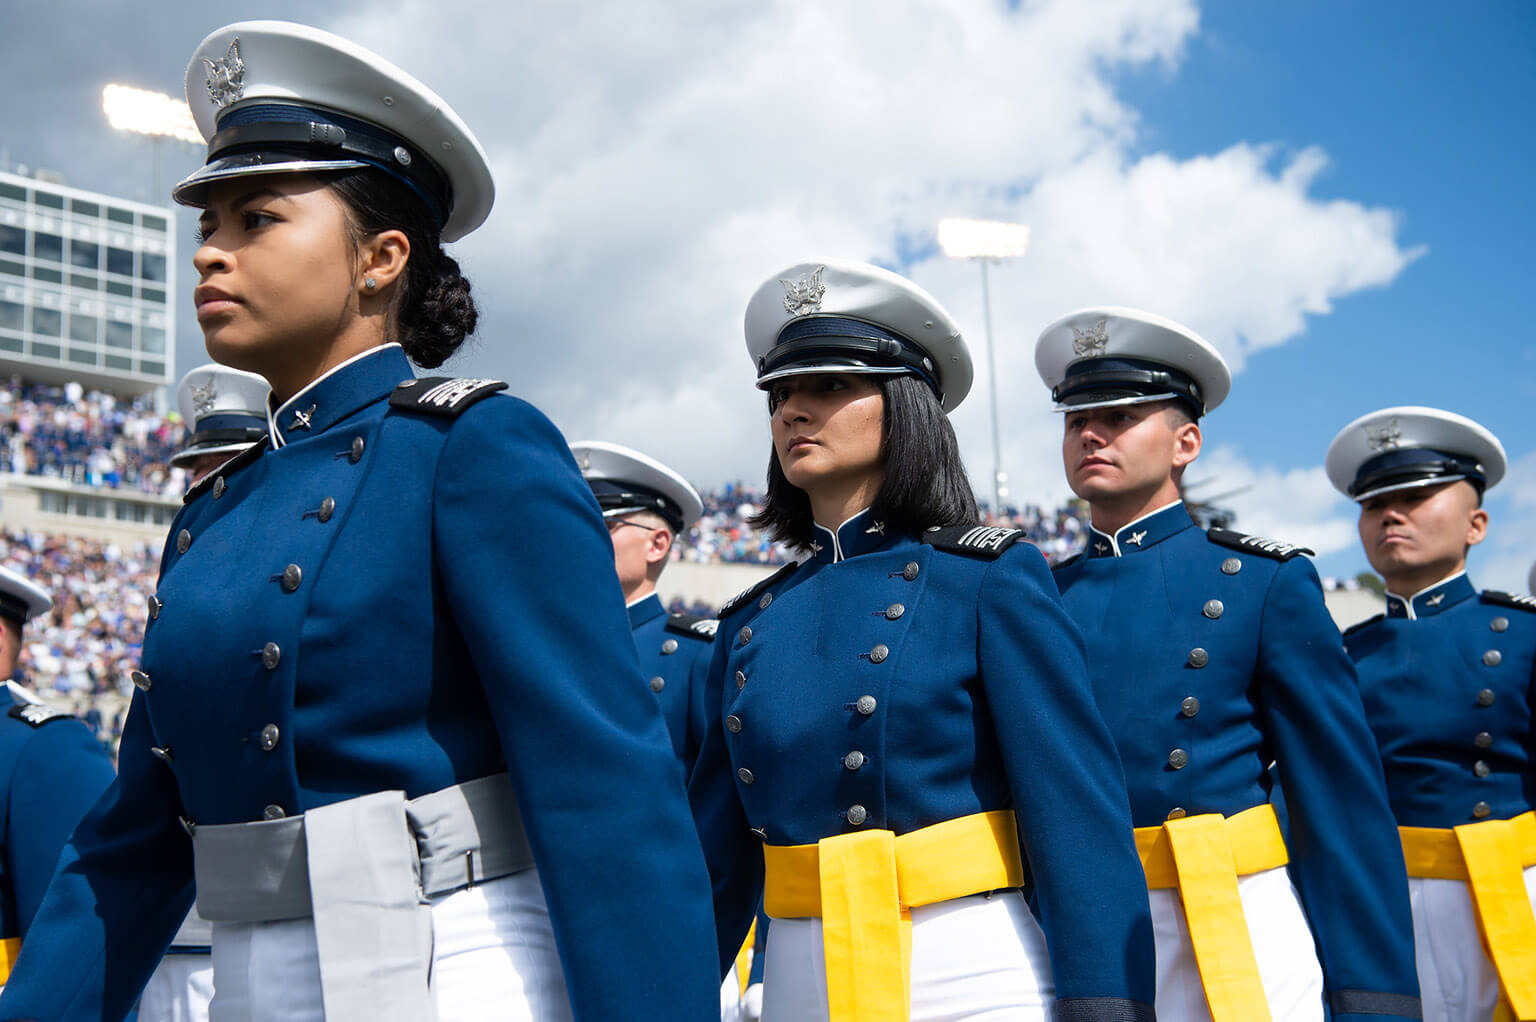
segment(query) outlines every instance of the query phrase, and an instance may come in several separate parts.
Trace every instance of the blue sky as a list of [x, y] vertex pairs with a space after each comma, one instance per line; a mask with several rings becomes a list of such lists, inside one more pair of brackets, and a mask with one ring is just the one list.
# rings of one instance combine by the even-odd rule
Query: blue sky
[[[487, 226], [456, 247], [481, 303], [482, 330], [448, 371], [507, 378], [572, 437], [623, 441], [673, 464], [705, 487], [761, 476], [767, 435], [740, 334], [746, 298], [781, 267], [821, 255], [897, 263], [951, 309], [983, 362], [979, 286], [974, 267], [942, 259], [929, 240], [940, 215], [1018, 218], [1035, 231], [1028, 256], [992, 274], [1004, 461], [1014, 496], [1049, 504], [1064, 497], [1057, 422], [1031, 365], [1034, 336], [1059, 314], [1089, 304], [1136, 305], [1190, 324], [1223, 350], [1238, 370], [1232, 399], [1207, 420], [1208, 448], [1196, 471], [1234, 489], [1239, 528], [1316, 546], [1323, 574], [1352, 575], [1366, 566], [1353, 535], [1353, 511], [1322, 478], [1324, 448], [1340, 426], [1370, 408], [1409, 403], [1440, 405], [1479, 419], [1501, 436], [1515, 465], [1490, 500], [1495, 534], [1472, 563], [1480, 585], [1520, 589], [1536, 552], [1536, 355], [1524, 338], [1536, 316], [1527, 240], [1536, 235], [1531, 114], [1536, 102], [1536, 7], [1524, 0], [1471, 4], [1120, 0], [838, 0], [822, 4], [525, 0], [492, 8], [462, 0], [340, 0], [320, 12], [295, 0], [270, 0], [259, 14], [315, 21], [378, 51], [435, 87], [475, 129], [491, 155], [499, 197]], [[175, 92], [199, 38], [254, 11], [230, 0], [158, 0], [151, 18], [132, 5], [66, 0], [33, 10], [0, 41], [0, 91], [28, 101], [0, 106], [0, 141], [13, 161], [58, 169], [76, 186], [142, 198], [150, 160], [146, 147], [101, 125], [99, 90], [110, 79]], [[953, 418], [977, 487], [985, 491], [992, 455], [984, 378]], [[182, 371], [204, 360], [184, 271], [177, 351]], [[187, 150], [166, 152], [162, 188], [199, 159]], [[177, 236], [187, 265], [193, 221], [184, 213]]]

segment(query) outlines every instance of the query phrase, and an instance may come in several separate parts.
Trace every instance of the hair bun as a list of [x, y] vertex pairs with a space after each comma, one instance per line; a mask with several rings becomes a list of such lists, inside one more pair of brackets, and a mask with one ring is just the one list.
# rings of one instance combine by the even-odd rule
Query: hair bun
[[423, 368], [436, 368], [452, 355], [477, 325], [478, 313], [471, 292], [471, 284], [461, 273], [457, 261], [439, 250], [439, 259], [435, 276], [426, 282], [419, 299], [411, 308], [400, 310], [401, 343], [411, 360]]

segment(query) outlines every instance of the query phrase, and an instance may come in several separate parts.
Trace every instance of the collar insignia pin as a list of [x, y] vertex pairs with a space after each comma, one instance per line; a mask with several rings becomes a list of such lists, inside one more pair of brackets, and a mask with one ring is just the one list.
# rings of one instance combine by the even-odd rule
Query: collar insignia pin
[[885, 533], [886, 522], [882, 521], [876, 521], [869, 528], [865, 530], [865, 534], [877, 534], [883, 536]]
[[808, 276], [803, 276], [795, 281], [779, 279], [785, 290], [785, 296], [783, 302], [785, 309], [791, 316], [799, 316], [819, 312], [822, 299], [826, 291], [826, 285], [821, 282], [820, 277], [826, 267], [820, 266]]
[[1426, 599], [1426, 605], [1432, 607], [1437, 606], [1444, 600], [1444, 593], [1439, 593]]
[[813, 540], [811, 544], [811, 549], [813, 554], [817, 554], [821, 552], [823, 548], [821, 544]]
[[1395, 417], [1384, 426], [1378, 429], [1365, 428], [1368, 445], [1372, 451], [1380, 452], [1388, 450], [1395, 450], [1399, 448], [1402, 437], [1397, 418]]
[[307, 430], [311, 429], [312, 417], [318, 407], [313, 403], [307, 411], [298, 409], [294, 409], [294, 420], [290, 428]]
[[1109, 340], [1106, 329], [1107, 320], [1101, 319], [1087, 331], [1082, 331], [1073, 326], [1073, 347], [1075, 354], [1081, 356], [1098, 356], [1104, 354]]
[[208, 72], [206, 86], [211, 100], [220, 110], [240, 100], [244, 93], [244, 67], [239, 48], [238, 36], [231, 43], [225, 57], [217, 61], [202, 58]]
[[1140, 547], [1147, 534], [1146, 529], [1133, 533], [1127, 538], [1126, 543]]
[[213, 411], [217, 394], [215, 381], [211, 380], [205, 386], [193, 385], [192, 393], [195, 415], [200, 417]]
[[1095, 541], [1094, 545], [1097, 552], [1102, 553], [1108, 550], [1108, 545], [1101, 541]]

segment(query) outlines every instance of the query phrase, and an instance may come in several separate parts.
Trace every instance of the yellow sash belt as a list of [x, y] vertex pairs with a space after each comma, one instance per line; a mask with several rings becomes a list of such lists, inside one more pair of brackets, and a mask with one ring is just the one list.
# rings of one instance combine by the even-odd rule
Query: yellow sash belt
[[765, 846], [765, 912], [772, 918], [822, 918], [830, 1022], [906, 1022], [910, 1014], [910, 976], [911, 908], [1023, 884], [1023, 876], [1015, 817], [1011, 811], [993, 811], [947, 821], [899, 836], [885, 829], [829, 837], [811, 845]]
[[1536, 920], [1524, 882], [1523, 870], [1536, 864], [1536, 812], [1528, 812], [1509, 820], [1489, 820], [1448, 829], [1399, 827], [1409, 877], [1459, 880], [1468, 884], [1484, 947], [1498, 974], [1504, 1000], [1497, 1016], [1536, 1020]]
[[1136, 828], [1135, 839], [1150, 889], [1178, 889], [1185, 912], [1193, 950], [1213, 1022], [1265, 1022], [1270, 1016], [1238, 890], [1237, 878], [1286, 865], [1289, 859], [1273, 808], [1265, 803], [1224, 819], [1220, 814], [1202, 814], [1168, 821], [1157, 827]]
[[15, 964], [21, 948], [21, 939], [16, 937], [0, 939], [0, 988], [8, 981], [9, 975]]
[[735, 959], [735, 966], [739, 989], [739, 995], [744, 997], [747, 989], [750, 984], [750, 975], [755, 947], [756, 929], [756, 919], [754, 919], [750, 927], [747, 935]]

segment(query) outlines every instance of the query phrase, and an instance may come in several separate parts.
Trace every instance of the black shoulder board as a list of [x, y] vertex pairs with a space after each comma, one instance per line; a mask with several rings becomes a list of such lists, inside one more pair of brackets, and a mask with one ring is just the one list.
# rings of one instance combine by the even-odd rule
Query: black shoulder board
[[263, 437], [228, 460], [217, 469], [207, 474], [188, 490], [184, 496], [184, 503], [190, 502], [214, 485], [215, 480], [229, 475], [259, 458], [267, 448], [268, 437]]
[[435, 377], [426, 377], [403, 380], [390, 395], [389, 405], [394, 408], [451, 418], [456, 418], [470, 406], [488, 396], [509, 386], [506, 382], [492, 379]]
[[723, 620], [799, 567], [798, 563], [792, 563], [784, 566], [771, 575], [739, 594], [722, 606], [717, 616], [717, 620]]
[[1075, 563], [1085, 555], [1081, 551], [1071, 557], [1052, 566], [1052, 570], [1054, 571], [1063, 569]]
[[1342, 634], [1346, 636], [1377, 622], [1385, 619], [1386, 615], [1381, 612], [1367, 619], [1356, 623], [1343, 630]]
[[8, 715], [29, 725], [34, 728], [38, 728], [53, 720], [60, 719], [72, 718], [72, 714], [65, 710], [41, 703], [18, 703], [9, 708]]
[[1219, 528], [1211, 528], [1207, 533], [1209, 540], [1220, 545], [1282, 561], [1286, 561], [1302, 554], [1315, 556], [1315, 552], [1308, 548]]
[[1012, 545], [1024, 537], [1024, 531], [1020, 529], [981, 525], [972, 526], [932, 527], [923, 534], [923, 541], [937, 549], [981, 559], [993, 560], [997, 558]]
[[1483, 602], [1524, 610], [1530, 612], [1536, 612], [1536, 596], [1519, 595], [1495, 590], [1486, 590], [1481, 592], [1480, 597]]
[[669, 616], [666, 626], [667, 630], [706, 640], [711, 639], [715, 634], [718, 627], [718, 620], [711, 618], [704, 618], [681, 613], [677, 613]]

